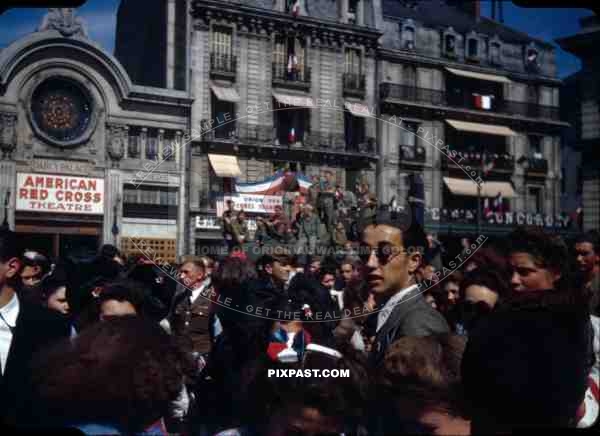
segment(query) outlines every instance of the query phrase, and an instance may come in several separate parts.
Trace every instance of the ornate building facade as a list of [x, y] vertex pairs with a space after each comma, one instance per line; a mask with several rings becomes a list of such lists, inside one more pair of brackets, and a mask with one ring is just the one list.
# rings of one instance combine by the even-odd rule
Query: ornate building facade
[[136, 242], [143, 238], [160, 258], [171, 261], [184, 249], [185, 196], [184, 167], [185, 158], [180, 149], [183, 133], [188, 131], [188, 114], [191, 100], [186, 92], [134, 85], [120, 62], [87, 37], [84, 26], [71, 9], [51, 9], [37, 30], [0, 50], [0, 130], [2, 158], [0, 162], [0, 195], [4, 202], [4, 222], [19, 234], [26, 246], [43, 250], [55, 256], [90, 256], [101, 243], [112, 243], [128, 251], [135, 251]]
[[563, 49], [579, 57], [582, 62], [582, 68], [570, 78], [570, 93], [564, 95], [564, 103], [566, 107], [572, 109], [566, 113], [570, 117], [572, 129], [569, 133], [567, 146], [574, 149], [576, 153], [581, 155], [581, 163], [576, 169], [580, 171], [581, 176], [574, 179], [574, 184], [581, 189], [581, 194], [583, 209], [583, 225], [585, 230], [598, 230], [600, 226], [600, 167], [597, 162], [600, 157], [598, 145], [600, 138], [600, 86], [598, 82], [598, 76], [600, 72], [600, 60], [596, 44], [600, 43], [600, 21], [596, 15], [580, 19], [581, 29], [577, 34], [556, 41]]
[[[381, 201], [419, 197], [424, 190], [424, 221], [429, 231], [452, 235], [504, 234], [516, 224], [535, 224], [551, 230], [567, 230], [570, 224], [560, 207], [560, 133], [567, 125], [559, 117], [559, 87], [553, 46], [479, 15], [478, 2], [371, 0], [228, 0], [156, 1], [164, 15], [155, 31], [164, 36], [156, 49], [166, 51], [156, 56], [158, 69], [166, 73], [159, 78], [140, 78], [170, 89], [183, 86], [193, 99], [189, 127], [194, 134], [187, 149], [186, 203], [189, 207], [188, 243], [190, 253], [194, 246], [223, 243], [216, 216], [218, 199], [237, 182], [259, 182], [281, 168], [314, 176], [329, 168], [342, 188], [352, 189], [357, 181], [368, 182]], [[127, 4], [140, 4], [139, 0], [121, 3], [118, 27], [123, 36], [157, 14], [150, 5], [127, 14]], [[117, 44], [133, 66], [143, 61], [144, 42], [133, 42], [117, 34]]]
[[562, 83], [557, 77], [553, 46], [479, 15], [478, 2], [468, 2], [422, 1], [382, 0], [382, 15], [376, 26], [383, 34], [378, 52], [377, 84], [379, 91], [380, 123], [378, 141], [382, 145], [381, 155], [390, 157], [380, 162], [380, 172], [392, 176], [381, 178], [377, 196], [384, 200], [394, 195], [407, 199], [415, 189], [411, 181], [422, 179], [424, 186], [425, 220], [430, 231], [461, 236], [470, 234], [501, 235], [517, 224], [533, 224], [556, 230], [569, 228], [569, 221], [560, 208], [560, 132], [567, 124], [559, 119], [559, 89]]

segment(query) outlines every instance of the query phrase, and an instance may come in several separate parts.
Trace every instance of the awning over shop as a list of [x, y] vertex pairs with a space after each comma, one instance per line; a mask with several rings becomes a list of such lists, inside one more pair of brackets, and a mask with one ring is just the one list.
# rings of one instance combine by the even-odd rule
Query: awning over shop
[[481, 80], [490, 81], [501, 83], [512, 83], [511, 80], [504, 76], [492, 74], [474, 72], [447, 67], [445, 67], [446, 70], [454, 75]]
[[353, 116], [362, 117], [369, 117], [371, 114], [368, 107], [365, 105], [360, 103], [350, 102], [348, 101], [344, 103], [345, 110], [346, 108]]
[[517, 136], [517, 132], [505, 126], [494, 125], [478, 123], [460, 121], [456, 120], [446, 119], [445, 121], [452, 127], [457, 130], [471, 132], [488, 134], [502, 136]]
[[240, 101], [240, 97], [236, 89], [232, 87], [221, 86], [214, 83], [215, 82], [210, 82], [210, 86], [218, 100], [236, 103]]
[[277, 102], [281, 104], [294, 106], [301, 107], [313, 107], [314, 105], [313, 100], [309, 97], [299, 95], [289, 94], [285, 94], [273, 92], [273, 96]]
[[[445, 177], [443, 179], [449, 190], [456, 195], [470, 196], [477, 197], [478, 195], [478, 185], [473, 179], [464, 179]], [[516, 196], [514, 190], [509, 182], [495, 182], [491, 181], [482, 183], [481, 188], [481, 198], [488, 198], [495, 197], [500, 193], [503, 198], [513, 198]]]
[[224, 155], [213, 154], [209, 154], [208, 157], [212, 167], [215, 173], [218, 177], [237, 177], [241, 175], [241, 171], [239, 167], [238, 161], [236, 156]]

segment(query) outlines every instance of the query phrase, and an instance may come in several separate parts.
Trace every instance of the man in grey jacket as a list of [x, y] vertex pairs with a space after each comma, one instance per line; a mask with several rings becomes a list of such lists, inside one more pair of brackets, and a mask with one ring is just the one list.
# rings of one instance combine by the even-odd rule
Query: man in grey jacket
[[373, 218], [363, 223], [363, 233], [360, 254], [367, 268], [367, 282], [376, 299], [378, 308], [376, 334], [371, 353], [371, 361], [375, 366], [381, 361], [388, 346], [401, 336], [424, 336], [449, 332], [449, 327], [442, 315], [426, 303], [422, 295], [423, 289], [415, 282], [415, 272], [421, 263], [423, 251], [426, 245], [425, 236], [422, 229], [413, 217], [389, 210], [389, 208], [381, 208]]

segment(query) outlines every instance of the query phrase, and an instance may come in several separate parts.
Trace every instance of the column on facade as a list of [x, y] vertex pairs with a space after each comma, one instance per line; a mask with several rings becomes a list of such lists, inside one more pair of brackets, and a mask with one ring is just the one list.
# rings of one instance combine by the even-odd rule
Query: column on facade
[[148, 138], [148, 130], [146, 127], [142, 127], [140, 130], [139, 144], [140, 148], [140, 157], [141, 159], [145, 159], [147, 158], [146, 153], [146, 149]]
[[[14, 161], [0, 161], [0, 207], [2, 208], [2, 212], [0, 212], [0, 225], [4, 222], [5, 214], [6, 212], [8, 214], [7, 221], [11, 230], [14, 230], [15, 226], [15, 219], [16, 197], [17, 193], [15, 191], [16, 169], [16, 165]], [[9, 205], [7, 209], [5, 209], [6, 196], [10, 193]]]
[[103, 231], [103, 244], [110, 243], [120, 248], [120, 234], [115, 237], [112, 232], [113, 226], [115, 222], [121, 232], [122, 228], [122, 221], [121, 217], [122, 203], [122, 189], [121, 174], [120, 170], [114, 169], [107, 169], [105, 179], [105, 193]]
[[[511, 201], [511, 206], [512, 210], [522, 211], [526, 211], [527, 189], [525, 178], [525, 169], [520, 165], [515, 165], [515, 170], [513, 179], [518, 197], [513, 201]], [[526, 145], [526, 137], [523, 135], [518, 135], [516, 136], [508, 137], [507, 139], [512, 145], [513, 154], [517, 159], [522, 156], [527, 156]]]
[[167, 5], [166, 48], [166, 88], [170, 89], [174, 89], [175, 63], [175, 0], [168, 0]]
[[165, 153], [164, 155], [165, 146], [164, 142], [165, 142], [164, 136], [165, 130], [163, 129], [158, 129], [157, 133], [158, 161], [161, 162], [165, 159]]

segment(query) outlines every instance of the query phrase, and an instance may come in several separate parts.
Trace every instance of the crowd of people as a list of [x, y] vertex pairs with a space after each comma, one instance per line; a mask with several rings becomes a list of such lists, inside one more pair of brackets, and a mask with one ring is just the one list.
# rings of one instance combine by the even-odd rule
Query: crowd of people
[[358, 222], [367, 216], [374, 215], [377, 205], [377, 198], [370, 190], [369, 184], [364, 182], [356, 183], [354, 190], [344, 190], [340, 185], [335, 183], [335, 175], [330, 171], [325, 171], [322, 177], [313, 176], [311, 188], [305, 193], [298, 190], [282, 193], [282, 205], [275, 205], [273, 213], [266, 217], [260, 215], [256, 217], [256, 230], [252, 236], [245, 210], [236, 210], [233, 202], [229, 199], [222, 217], [223, 227], [223, 235], [229, 251], [248, 251], [248, 245], [262, 247], [274, 244], [288, 246], [291, 251], [306, 255], [322, 254], [328, 251], [342, 253], [350, 251], [353, 243], [359, 240], [357, 228]]
[[[17, 235], [9, 231], [0, 232], [0, 359], [2, 366], [0, 415], [4, 424], [29, 431], [73, 428], [88, 434], [168, 434], [234, 436], [316, 435], [479, 434], [559, 428], [597, 428], [600, 345], [600, 243], [596, 232], [585, 233], [570, 247], [559, 237], [534, 228], [515, 228], [503, 248], [483, 246], [466, 257], [460, 268], [444, 275], [440, 244], [415, 221], [389, 207], [380, 207], [372, 214], [363, 216], [358, 227], [360, 245], [342, 257], [293, 252], [288, 244], [270, 244], [255, 262], [244, 257], [234, 244], [225, 258], [185, 256], [176, 267], [176, 275], [142, 256], [126, 260], [115, 246], [104, 245], [93, 262], [74, 264], [19, 245]], [[238, 213], [235, 233], [243, 228]]]

